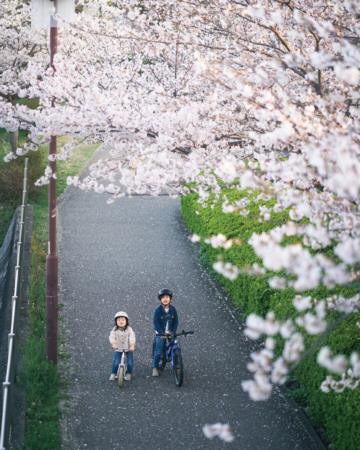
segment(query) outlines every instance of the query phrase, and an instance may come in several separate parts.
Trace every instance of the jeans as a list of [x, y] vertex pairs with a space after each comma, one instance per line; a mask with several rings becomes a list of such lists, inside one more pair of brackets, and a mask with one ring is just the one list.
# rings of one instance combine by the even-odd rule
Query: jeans
[[161, 338], [160, 336], [155, 336], [154, 341], [154, 347], [153, 364], [152, 368], [159, 368], [160, 363], [162, 358], [162, 355], [165, 350], [166, 340]]
[[[112, 374], [116, 374], [121, 360], [122, 354], [122, 352], [116, 351], [114, 353], [112, 368]], [[126, 371], [128, 374], [132, 374], [133, 370], [133, 366], [134, 362], [133, 354], [132, 350], [127, 352]]]

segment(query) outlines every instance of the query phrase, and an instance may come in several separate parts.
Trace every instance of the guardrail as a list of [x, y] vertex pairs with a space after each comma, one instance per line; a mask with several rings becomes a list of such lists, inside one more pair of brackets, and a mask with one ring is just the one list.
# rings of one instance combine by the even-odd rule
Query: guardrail
[[13, 377], [13, 363], [14, 355], [15, 333], [15, 326], [17, 303], [19, 292], [21, 261], [24, 232], [24, 226], [25, 210], [27, 197], [28, 175], [28, 158], [25, 158], [22, 199], [20, 215], [20, 222], [17, 246], [17, 250], [15, 270], [14, 292], [12, 298], [10, 331], [8, 335], [8, 348], [6, 372], [5, 379], [3, 383], [2, 413], [1, 420], [0, 443], [0, 450], [6, 450], [7, 444], [8, 446], [10, 421], [9, 420], [9, 400], [11, 384]]

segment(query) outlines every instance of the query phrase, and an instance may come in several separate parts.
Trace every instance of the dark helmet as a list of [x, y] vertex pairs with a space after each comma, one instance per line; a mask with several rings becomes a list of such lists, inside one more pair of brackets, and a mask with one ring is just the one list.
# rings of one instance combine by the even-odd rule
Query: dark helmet
[[158, 297], [160, 301], [161, 299], [164, 295], [168, 295], [172, 300], [173, 294], [173, 292], [171, 290], [164, 288], [163, 288], [159, 290]]

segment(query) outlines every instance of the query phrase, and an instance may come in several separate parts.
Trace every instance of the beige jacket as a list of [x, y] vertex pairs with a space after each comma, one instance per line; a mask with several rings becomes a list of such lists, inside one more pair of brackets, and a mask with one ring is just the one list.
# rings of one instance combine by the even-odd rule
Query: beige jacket
[[112, 346], [115, 351], [134, 351], [136, 344], [136, 337], [134, 331], [129, 325], [126, 330], [122, 330], [119, 328], [114, 327], [111, 331], [109, 336], [109, 340]]

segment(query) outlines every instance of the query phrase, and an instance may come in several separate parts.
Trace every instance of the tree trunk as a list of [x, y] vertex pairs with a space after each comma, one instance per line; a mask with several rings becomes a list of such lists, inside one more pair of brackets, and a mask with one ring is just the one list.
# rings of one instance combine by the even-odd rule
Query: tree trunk
[[12, 152], [16, 153], [16, 149], [18, 148], [19, 132], [18, 130], [10, 132], [9, 133], [9, 138], [11, 149]]

